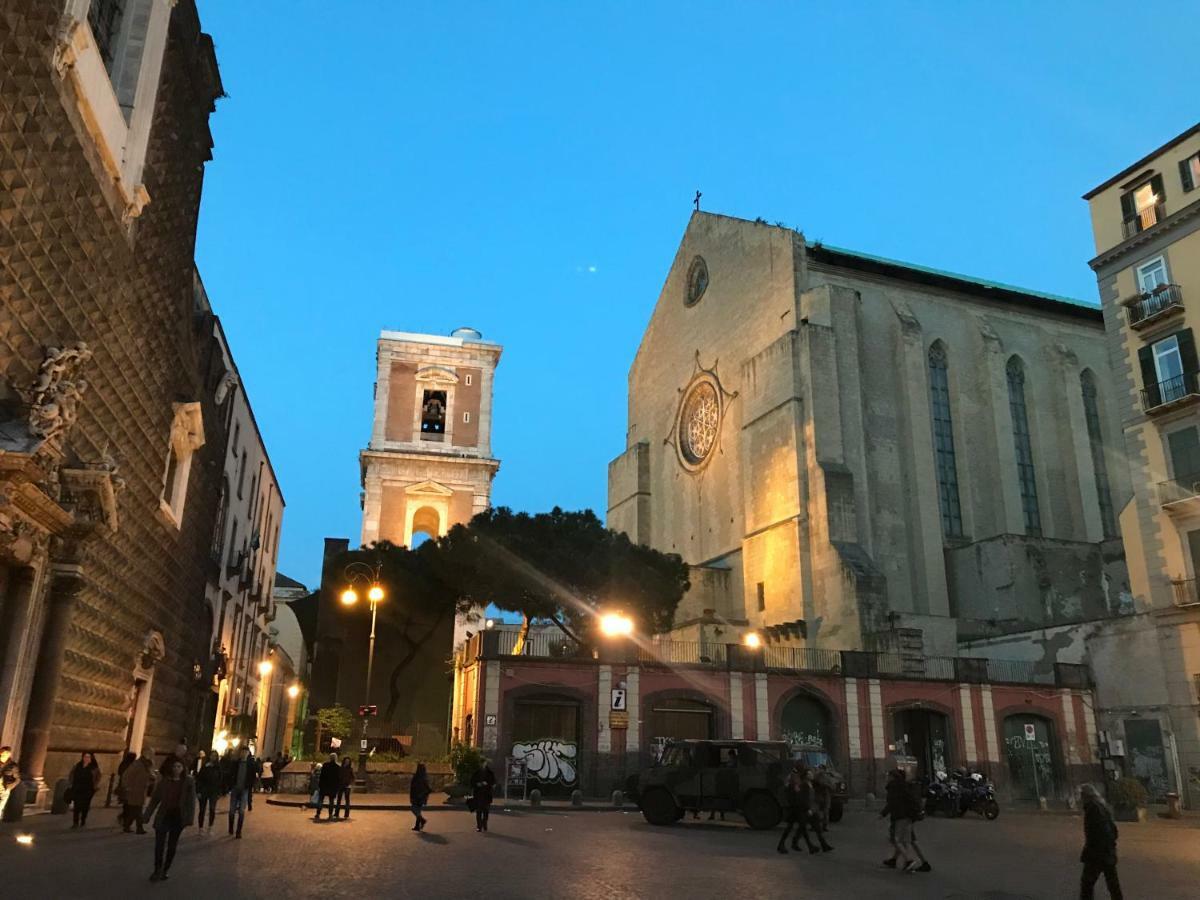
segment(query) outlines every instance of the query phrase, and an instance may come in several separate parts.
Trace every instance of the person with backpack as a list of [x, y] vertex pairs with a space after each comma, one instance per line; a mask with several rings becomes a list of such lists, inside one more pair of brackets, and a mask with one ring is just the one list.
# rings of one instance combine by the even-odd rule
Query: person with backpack
[[904, 769], [896, 768], [889, 773], [885, 792], [886, 802], [879, 816], [890, 817], [889, 838], [893, 847], [893, 855], [884, 861], [882, 865], [906, 872], [927, 872], [933, 869], [914, 846], [914, 822], [923, 817], [920, 797], [914, 792], [920, 789], [920, 782], [908, 782]]

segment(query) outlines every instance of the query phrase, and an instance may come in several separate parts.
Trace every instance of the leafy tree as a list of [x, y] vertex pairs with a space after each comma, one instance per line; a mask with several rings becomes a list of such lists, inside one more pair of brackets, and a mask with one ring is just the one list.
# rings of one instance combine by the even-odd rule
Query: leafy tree
[[643, 634], [669, 630], [677, 606], [689, 586], [687, 566], [677, 554], [666, 554], [631, 542], [626, 535], [607, 529], [591, 511], [567, 512], [557, 507], [547, 514], [516, 513], [502, 506], [477, 514], [468, 525], [457, 526], [437, 543], [436, 563], [445, 582], [456, 585], [460, 608], [493, 604], [500, 609], [522, 614], [527, 626], [532, 622], [553, 623], [569, 636], [587, 645], [595, 641], [596, 613], [609, 607], [630, 616]]
[[480, 749], [460, 741], [454, 743], [449, 754], [449, 761], [454, 770], [456, 783], [462, 785], [468, 785], [472, 774], [482, 766], [486, 758]]
[[322, 731], [332, 736], [338, 737], [344, 740], [350, 736], [353, 719], [351, 711], [345, 707], [340, 705], [321, 708], [316, 714], [319, 726]]

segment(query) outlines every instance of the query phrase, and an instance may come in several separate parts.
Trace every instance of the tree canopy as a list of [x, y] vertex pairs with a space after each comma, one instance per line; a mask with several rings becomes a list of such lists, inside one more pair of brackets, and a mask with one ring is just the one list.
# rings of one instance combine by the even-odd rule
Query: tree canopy
[[[412, 617], [431, 622], [488, 605], [522, 615], [527, 623], [552, 623], [583, 644], [593, 642], [597, 612], [612, 609], [631, 617], [641, 633], [664, 632], [671, 627], [677, 605], [688, 588], [688, 567], [677, 554], [666, 554], [630, 541], [626, 535], [607, 529], [591, 510], [568, 512], [557, 507], [548, 513], [531, 514], [500, 507], [477, 514], [468, 524], [455, 526], [447, 535], [410, 550], [385, 543], [344, 554], [334, 565], [356, 560], [381, 564], [381, 580], [391, 596], [403, 597]], [[414, 634], [414, 652], [432, 630], [421, 627]]]

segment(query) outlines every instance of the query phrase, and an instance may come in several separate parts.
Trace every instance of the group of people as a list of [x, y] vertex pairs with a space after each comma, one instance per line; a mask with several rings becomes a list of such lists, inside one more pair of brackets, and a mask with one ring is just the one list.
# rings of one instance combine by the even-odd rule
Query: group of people
[[322, 764], [314, 763], [310, 774], [310, 804], [315, 810], [314, 821], [320, 821], [322, 808], [328, 804], [328, 820], [350, 819], [351, 803], [351, 795], [355, 780], [353, 762], [348, 754], [339, 762], [338, 752], [331, 752], [327, 761]]
[[[833, 787], [825, 777], [818, 778], [816, 771], [797, 762], [787, 777], [784, 791], [786, 812], [785, 827], [777, 846], [778, 853], [788, 853], [787, 838], [792, 834], [791, 849], [800, 851], [799, 841], [802, 837], [811, 855], [834, 850], [827, 840], [828, 812], [831, 804]], [[810, 828], [818, 840], [814, 843], [809, 833]]]

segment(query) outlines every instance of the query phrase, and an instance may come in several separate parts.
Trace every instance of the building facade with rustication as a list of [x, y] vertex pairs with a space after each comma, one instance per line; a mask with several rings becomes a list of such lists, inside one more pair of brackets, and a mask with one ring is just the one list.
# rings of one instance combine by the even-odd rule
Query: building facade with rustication
[[609, 526], [662, 551], [679, 553], [693, 566], [692, 585], [675, 618], [680, 638], [719, 642], [742, 630], [758, 630], [766, 641], [832, 649], [896, 650], [909, 655], [954, 655], [960, 639], [1111, 615], [1129, 594], [1116, 514], [1130, 498], [1101, 313], [1096, 306], [808, 242], [792, 229], [700, 212], [692, 216], [629, 372], [627, 449], [609, 465]]
[[202, 32], [193, 0], [7, 0], [0, 11], [0, 744], [12, 744], [24, 775], [41, 796], [87, 750], [96, 752], [107, 779], [125, 748], [169, 751], [181, 737], [201, 733], [212, 628], [205, 596], [225, 442], [216, 397], [225, 374], [208, 315], [197, 301], [193, 255], [204, 169], [213, 145], [207, 121], [222, 90], [211, 38]]

